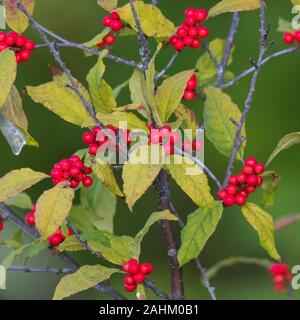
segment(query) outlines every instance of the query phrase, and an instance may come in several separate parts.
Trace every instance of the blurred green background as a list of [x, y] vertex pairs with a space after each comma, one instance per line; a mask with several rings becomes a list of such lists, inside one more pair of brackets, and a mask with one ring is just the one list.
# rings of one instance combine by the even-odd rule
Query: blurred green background
[[[247, 120], [248, 142], [246, 155], [254, 155], [261, 161], [265, 161], [281, 137], [286, 134], [300, 130], [298, 94], [300, 79], [299, 69], [300, 65], [298, 54], [291, 54], [272, 61], [265, 66], [260, 74], [251, 111]], [[4, 138], [0, 135], [0, 177], [12, 169], [24, 167], [49, 172], [54, 163], [83, 147], [80, 129], [63, 121], [40, 105], [33, 103], [30, 98], [23, 95], [25, 109], [29, 119], [31, 134], [40, 142], [40, 148], [36, 149], [26, 147], [19, 157], [13, 156]], [[36, 4], [35, 16], [38, 21], [52, 30], [68, 39], [80, 42], [88, 41], [102, 29], [101, 20], [105, 13], [97, 5], [95, 0], [84, 1], [60, 0], [45, 0]], [[208, 242], [200, 257], [202, 262], [207, 268], [222, 259], [233, 255], [252, 256], [266, 258], [266, 254], [260, 247], [257, 235], [246, 222], [238, 208], [225, 210], [223, 218], [216, 232]], [[287, 293], [277, 294], [272, 290], [272, 279], [266, 271], [254, 266], [238, 266], [222, 270], [212, 281], [219, 299], [287, 299]], [[300, 212], [300, 191], [300, 147], [296, 146], [281, 154], [272, 164], [271, 168], [277, 171], [282, 178], [275, 206], [269, 210], [275, 219], [283, 215]], [[51, 274], [33, 274], [10, 272], [7, 281], [7, 290], [0, 290], [0, 299], [51, 299], [59, 277]], [[249, 67], [249, 57], [257, 57], [258, 49], [259, 26], [258, 12], [241, 13], [241, 21], [237, 36], [236, 48], [232, 70], [237, 74]], [[115, 222], [116, 233], [133, 235], [142, 227], [150, 213], [157, 209], [156, 193], [152, 190], [137, 203], [134, 213], [130, 213], [124, 204], [120, 201]], [[168, 291], [169, 282], [167, 257], [158, 225], [155, 225], [146, 237], [143, 247], [142, 261], [153, 261], [157, 271], [151, 276], [162, 291]], [[55, 63], [46, 49], [35, 51], [30, 62], [22, 64], [18, 67], [17, 87], [21, 89], [26, 85], [37, 85], [51, 80], [49, 66]], [[291, 265], [300, 264], [299, 243], [300, 223], [276, 234], [276, 242], [283, 259]], [[279, 17], [292, 19], [290, 1], [267, 1], [267, 20], [272, 26], [271, 38], [276, 41], [271, 51], [278, 51], [284, 47], [281, 38], [281, 34], [276, 32]], [[177, 25], [182, 22], [185, 8], [189, 6], [209, 8], [218, 1], [195, 1], [159, 0], [159, 6], [165, 15]], [[73, 49], [64, 49], [61, 54], [75, 77], [83, 81], [89, 69], [96, 61], [95, 57], [85, 58], [82, 53]], [[201, 283], [198, 272], [192, 262], [184, 268], [186, 297], [192, 299], [209, 299], [208, 295]], [[104, 78], [112, 85], [116, 86], [128, 78], [132, 70], [125, 66], [106, 60], [107, 70]], [[222, 179], [228, 160], [219, 154], [209, 142], [206, 145], [205, 162]], [[210, 30], [210, 40], [218, 37], [226, 38], [232, 15], [226, 14], [212, 19], [206, 23]], [[118, 39], [112, 53], [128, 58], [138, 59], [137, 40], [132, 37]], [[193, 67], [198, 57], [203, 53], [203, 49], [183, 51], [170, 72], [175, 73], [181, 70]], [[184, 217], [195, 209], [192, 202], [172, 183], [173, 199], [179, 213]], [[242, 109], [247, 94], [251, 77], [248, 77], [227, 91]], [[47, 252], [29, 262], [36, 265], [62, 266], [61, 261]], [[105, 299], [97, 291], [91, 290], [73, 297], [75, 299]], [[29, 190], [34, 202], [43, 190], [50, 187], [49, 181]], [[161, 55], [158, 62], [158, 69], [162, 68], [172, 53], [172, 48], [168, 48]], [[8, 238], [16, 229], [8, 222], [0, 236], [0, 240]], [[84, 254], [75, 258], [82, 263], [96, 263], [94, 258]], [[200, 118], [204, 106], [198, 101], [190, 105]], [[120, 105], [128, 103], [129, 99], [128, 92], [124, 90], [119, 100]], [[122, 278], [117, 276], [111, 281], [116, 288], [122, 288]], [[37, 34], [29, 28], [25, 34], [40, 43]], [[7, 254], [8, 250], [0, 248], [0, 261]], [[293, 298], [300, 297], [300, 293], [293, 291]], [[260, 191], [251, 200], [259, 200]]]

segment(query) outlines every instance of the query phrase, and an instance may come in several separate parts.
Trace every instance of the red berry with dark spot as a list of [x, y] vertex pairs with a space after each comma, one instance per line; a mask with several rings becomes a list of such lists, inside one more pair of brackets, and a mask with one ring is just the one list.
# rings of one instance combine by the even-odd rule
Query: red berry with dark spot
[[237, 175], [237, 180], [239, 184], [243, 184], [246, 183], [247, 176], [243, 173], [241, 173]]
[[135, 282], [138, 283], [143, 283], [145, 279], [145, 277], [144, 273], [140, 272], [138, 273], [133, 276]]
[[112, 11], [110, 14], [111, 18], [115, 20], [119, 20], [120, 18], [119, 14], [115, 11]]
[[238, 180], [237, 176], [230, 176], [229, 180], [229, 184], [235, 185], [238, 184]]
[[92, 186], [93, 182], [93, 179], [91, 177], [87, 176], [83, 178], [82, 183], [85, 187], [89, 187]]
[[133, 275], [138, 273], [139, 271], [139, 264], [137, 260], [136, 259], [132, 259], [130, 260], [129, 261], [128, 272]]
[[258, 180], [256, 175], [249, 175], [247, 178], [247, 184], [250, 186], [257, 186]]
[[230, 195], [236, 195], [238, 191], [238, 189], [236, 185], [229, 185], [229, 187], [228, 185], [226, 189], [225, 189], [227, 194]]
[[251, 166], [244, 165], [242, 170], [244, 174], [249, 175], [253, 174], [254, 170]]

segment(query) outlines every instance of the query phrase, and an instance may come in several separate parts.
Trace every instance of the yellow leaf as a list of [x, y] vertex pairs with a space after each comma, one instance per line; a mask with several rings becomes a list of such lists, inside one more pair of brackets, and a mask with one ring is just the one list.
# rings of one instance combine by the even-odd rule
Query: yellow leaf
[[79, 269], [74, 273], [64, 276], [60, 281], [56, 288], [54, 295], [53, 300], [61, 300], [72, 295], [82, 291], [86, 290], [95, 286], [99, 283], [109, 278], [113, 274], [119, 272], [119, 270], [110, 268], [104, 267], [100, 265], [85, 265]]
[[72, 206], [72, 202], [74, 197], [74, 190], [70, 188], [63, 188], [59, 184], [53, 188], [44, 192], [40, 197], [37, 202], [37, 207], [35, 215], [36, 217], [36, 225], [41, 235], [41, 239], [45, 239], [55, 232], [62, 224], [68, 215], [70, 210]]
[[6, 10], [6, 19], [7, 23], [11, 29], [20, 34], [24, 32], [27, 28], [29, 24], [28, 19], [24, 13], [20, 11], [17, 7], [17, 2], [19, 2], [25, 7], [29, 14], [33, 15], [33, 12], [35, 4], [35, 0], [2, 0], [3, 4]]
[[116, 8], [117, 8], [118, 4], [118, 0], [97, 0], [98, 5], [105, 10], [109, 12]]
[[7, 50], [0, 52], [0, 109], [2, 108], [11, 90], [11, 88], [16, 78], [16, 70], [17, 66], [16, 62], [15, 53], [11, 50]]
[[214, 205], [214, 200], [210, 192], [210, 189], [207, 178], [203, 171], [192, 161], [188, 158], [177, 155], [173, 155], [170, 160], [170, 164], [166, 165], [168, 170], [172, 177], [185, 193], [202, 209], [209, 209]]
[[197, 123], [197, 119], [195, 113], [189, 108], [181, 104], [180, 104], [176, 110], [175, 109], [175, 114], [178, 118], [180, 121], [180, 127], [184, 129], [189, 129], [193, 130], [193, 136], [195, 135], [197, 128], [198, 130], [199, 124]]
[[36, 103], [40, 103], [66, 121], [74, 124], [79, 126], [86, 125], [93, 125], [93, 121], [76, 93], [71, 89], [61, 83], [57, 81], [53, 81], [36, 87], [28, 86], [26, 88], [27, 92], [30, 96]]
[[[204, 112], [205, 132], [208, 138], [215, 146], [220, 153], [229, 157], [231, 153], [235, 139], [237, 127], [230, 119], [239, 122], [241, 117], [241, 113], [238, 107], [234, 104], [229, 95], [214, 87], [208, 87], [205, 92], [207, 98], [205, 103]], [[244, 143], [239, 150], [237, 157], [242, 160], [244, 150], [246, 143]], [[246, 137], [246, 132], [244, 126], [241, 135]]]
[[260, 8], [260, 1], [258, 0], [223, 0], [209, 10], [209, 17], [213, 17], [220, 14], [230, 12], [234, 12], [245, 11], [254, 10]]
[[29, 188], [35, 184], [48, 177], [46, 174], [39, 172], [34, 171], [28, 168], [24, 168], [22, 169], [14, 170], [10, 172], [0, 179], [0, 202], [3, 202], [10, 198], [15, 196], [20, 193]]
[[267, 251], [270, 256], [276, 260], [280, 260], [280, 257], [275, 245], [274, 236], [274, 224], [272, 216], [266, 212], [260, 207], [253, 203], [247, 203], [242, 209], [243, 214], [252, 227], [255, 229], [258, 234], [260, 241], [261, 246]]
[[[158, 164], [151, 164], [149, 157], [151, 154], [151, 148], [148, 147], [148, 145], [143, 145], [137, 150], [131, 154], [128, 162], [124, 166], [122, 175], [124, 183], [123, 191], [126, 197], [126, 201], [131, 211], [136, 201], [147, 191], [159, 173], [162, 167], [162, 161]], [[133, 157], [140, 155], [146, 161], [135, 162]]]
[[[139, 18], [141, 22], [141, 26], [143, 31], [147, 36], [161, 38], [167, 38], [175, 33], [175, 27], [173, 23], [166, 18], [164, 16], [158, 8], [150, 4], [146, 4], [142, 1], [135, 1], [135, 7]], [[118, 9], [117, 10], [122, 20], [129, 24], [133, 29], [137, 31], [135, 21], [132, 12], [130, 4], [129, 3], [124, 6]]]
[[157, 112], [160, 119], [163, 123], [169, 119], [169, 118], [179, 105], [181, 100], [188, 81], [194, 73], [194, 70], [187, 70], [189, 71], [184, 71], [171, 77], [164, 81], [160, 87], [159, 87], [155, 97], [155, 107]]
[[114, 176], [114, 174], [110, 166], [106, 163], [100, 163], [98, 160], [93, 166], [93, 171], [94, 173], [102, 182], [109, 190], [118, 196], [122, 197], [123, 195], [122, 191], [120, 189]]

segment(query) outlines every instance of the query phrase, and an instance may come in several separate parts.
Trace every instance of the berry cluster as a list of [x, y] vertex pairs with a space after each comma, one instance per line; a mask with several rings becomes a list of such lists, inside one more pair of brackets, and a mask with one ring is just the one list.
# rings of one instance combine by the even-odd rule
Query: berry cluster
[[250, 193], [253, 193], [257, 188], [263, 184], [263, 179], [260, 175], [264, 172], [265, 168], [263, 164], [257, 162], [256, 158], [250, 157], [246, 160], [242, 170], [242, 172], [229, 178], [229, 184], [226, 189], [223, 189], [218, 192], [218, 198], [223, 201], [223, 204], [228, 207], [232, 206], [235, 204], [241, 206], [245, 205], [247, 199]]
[[269, 270], [272, 275], [274, 282], [274, 287], [275, 291], [280, 292], [282, 292], [285, 288], [287, 284], [291, 281], [292, 276], [290, 273], [286, 264], [274, 264], [270, 266]]
[[139, 264], [139, 262], [135, 259], [131, 259], [123, 264], [122, 266], [123, 272], [124, 270], [127, 274], [124, 278], [124, 289], [128, 292], [132, 292], [137, 289], [137, 284], [142, 283], [144, 282], [145, 278], [145, 276], [150, 274], [153, 272], [153, 268], [152, 264], [146, 262], [146, 263]]
[[197, 95], [196, 88], [197, 90], [198, 84], [198, 83], [196, 75], [194, 74], [188, 81], [187, 85], [185, 89], [184, 94], [182, 98], [183, 100], [192, 101], [196, 99]]
[[207, 11], [204, 9], [200, 9], [188, 8], [185, 12], [185, 23], [178, 27], [176, 34], [172, 36], [169, 40], [170, 44], [178, 51], [183, 50], [185, 46], [195, 49], [199, 48], [202, 44], [201, 39], [206, 38], [209, 34], [208, 28], [199, 24], [205, 21], [208, 15]]
[[34, 49], [35, 48], [35, 44], [32, 40], [28, 40], [25, 35], [19, 35], [15, 32], [3, 33], [5, 32], [0, 32], [0, 52], [8, 48], [9, 48], [15, 52], [16, 60], [18, 64], [24, 61], [26, 61], [30, 60], [31, 55], [30, 51]]
[[[167, 125], [165, 125], [158, 129], [153, 129], [153, 128], [152, 124], [148, 124], [148, 128], [150, 132], [150, 137], [148, 143], [149, 144], [161, 144], [163, 147], [164, 151], [166, 155], [170, 155], [174, 153], [174, 147], [180, 140], [180, 135], [177, 131], [173, 131], [171, 127]], [[203, 143], [199, 140], [195, 140], [191, 143], [190, 141], [184, 141], [182, 145], [182, 149], [186, 152], [196, 151], [202, 149], [203, 147]]]
[[295, 31], [297, 32], [293, 33], [288, 32], [284, 33], [283, 37], [283, 41], [288, 45], [293, 44], [295, 40], [296, 41], [300, 43], [300, 31]]
[[74, 155], [67, 159], [62, 159], [59, 163], [55, 164], [50, 174], [52, 179], [53, 185], [56, 185], [64, 181], [68, 181], [71, 188], [76, 189], [79, 185], [81, 181], [84, 187], [90, 187], [93, 183], [93, 179], [88, 175], [92, 173], [91, 168], [84, 165], [81, 159], [78, 156]]
[[[66, 237], [63, 233], [60, 227], [59, 229], [58, 227], [57, 231], [50, 236], [48, 237], [48, 241], [51, 247], [55, 247], [61, 244], [66, 238]], [[68, 228], [68, 235], [66, 236], [71, 236], [73, 233], [72, 229], [70, 228]]]
[[31, 225], [35, 225], [35, 218], [36, 206], [37, 205], [33, 204], [31, 211], [26, 215], [25, 220], [27, 224]]
[[0, 232], [3, 230], [4, 226], [4, 221], [1, 215], [0, 218]]
[[[118, 13], [116, 11], [112, 11], [110, 14], [110, 15], [104, 17], [102, 21], [103, 26], [108, 27], [113, 31], [116, 32], [120, 31], [124, 26], [122, 22], [120, 21], [120, 17]], [[114, 44], [116, 39], [114, 35], [112, 34], [107, 34], [103, 39], [97, 46], [100, 47], [107, 45], [111, 46], [112, 45]]]
[[131, 143], [129, 136], [131, 131], [123, 129], [119, 129], [111, 125], [110, 125], [105, 129], [103, 130], [99, 127], [95, 127], [90, 131], [85, 132], [82, 136], [82, 140], [84, 143], [89, 145], [89, 155], [96, 155], [100, 147], [104, 150], [110, 145], [115, 147], [116, 151], [119, 151], [119, 146], [113, 141], [109, 141], [109, 135], [117, 138], [120, 143], [124, 143], [128, 145]]

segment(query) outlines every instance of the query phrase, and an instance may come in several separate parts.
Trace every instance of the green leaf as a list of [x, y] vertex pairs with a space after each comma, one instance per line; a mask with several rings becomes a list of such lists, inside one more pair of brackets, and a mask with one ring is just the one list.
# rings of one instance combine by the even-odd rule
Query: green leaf
[[72, 202], [74, 197], [74, 190], [66, 187], [64, 188], [60, 185], [58, 185], [53, 188], [44, 192], [40, 197], [37, 202], [37, 207], [35, 215], [36, 219], [36, 224], [37, 228], [41, 235], [41, 239], [46, 239], [58, 229], [62, 224], [68, 215], [70, 210], [72, 206]]
[[209, 10], [209, 17], [213, 17], [217, 15], [230, 12], [234, 12], [247, 11], [254, 10], [260, 8], [260, 1], [258, 0], [222, 0]]
[[184, 192], [202, 209], [208, 209], [212, 207], [214, 203], [214, 200], [210, 192], [210, 189], [207, 178], [203, 171], [192, 161], [186, 157], [182, 157], [178, 155], [171, 156], [170, 164], [165, 165], [172, 177]]
[[113, 171], [110, 166], [106, 163], [102, 163], [98, 160], [93, 166], [93, 172], [112, 193], [118, 196], [123, 197], [123, 194], [118, 185], [114, 175]]
[[[143, 145], [137, 150], [131, 154], [128, 162], [124, 166], [122, 176], [124, 183], [123, 191], [126, 197], [126, 202], [131, 211], [136, 201], [147, 191], [147, 189], [150, 187], [162, 168], [162, 163], [160, 160], [158, 164], [153, 164], [148, 160], [151, 155], [151, 148], [148, 147], [148, 145]], [[139, 156], [146, 161], [135, 162], [134, 160], [136, 156]]]
[[[84, 46], [88, 48], [92, 48], [96, 47], [98, 43], [100, 43], [107, 34], [109, 34], [110, 30], [111, 29], [107, 27], [99, 34], [98, 34], [92, 38], [92, 39], [88, 41], [83, 43]], [[90, 56], [91, 54], [87, 52], [85, 52], [86, 57], [87, 56]]]
[[86, 290], [95, 286], [99, 283], [111, 277], [111, 275], [118, 272], [118, 269], [107, 268], [100, 265], [95, 265], [93, 266], [89, 265], [85, 265], [79, 269], [74, 273], [64, 276], [60, 281], [55, 291], [54, 295], [53, 300], [61, 300], [72, 295], [82, 291]]
[[275, 149], [269, 157], [267, 161], [266, 166], [268, 166], [280, 152], [286, 150], [292, 146], [300, 143], [300, 132], [296, 132], [287, 135], [282, 138]]
[[69, 215], [70, 215], [72, 222], [78, 230], [83, 231], [94, 229], [93, 220], [97, 218], [92, 214], [92, 217], [90, 217], [89, 213], [85, 207], [81, 205], [73, 205], [73, 207], [72, 207]]
[[101, 183], [99, 179], [95, 179], [93, 186], [89, 188], [82, 188], [81, 191], [80, 196], [82, 207], [81, 216], [85, 217], [85, 220], [90, 218], [86, 215], [86, 211], [89, 211], [94, 218], [91, 222], [99, 229], [108, 231], [113, 232], [113, 222], [116, 210], [117, 200], [115, 195], [111, 192]]
[[109, 12], [110, 12], [114, 9], [117, 8], [118, 4], [118, 0], [97, 0], [98, 5], [103, 9]]
[[4, 202], [9, 206], [11, 206], [16, 207], [22, 209], [31, 209], [32, 207], [32, 202], [30, 197], [25, 193], [21, 193], [11, 198]]
[[[93, 125], [93, 121], [76, 93], [72, 89], [67, 86], [67, 83], [63, 84], [62, 82], [58, 81], [53, 81], [48, 83], [40, 85], [35, 87], [29, 86], [26, 87], [26, 90], [30, 97], [37, 103], [43, 104], [48, 109], [53, 112], [66, 121], [79, 126], [88, 125]], [[92, 101], [88, 101], [89, 103]]]
[[[146, 4], [142, 1], [135, 1], [135, 6], [138, 16], [140, 20], [142, 29], [145, 34], [150, 37], [163, 38], [168, 38], [175, 33], [175, 28], [174, 24], [165, 17], [158, 8], [150, 4]], [[136, 24], [132, 12], [130, 4], [129, 3], [124, 6], [118, 9], [117, 10], [122, 20], [129, 24], [137, 32]]]
[[280, 32], [286, 33], [287, 32], [294, 33], [294, 31], [292, 27], [291, 22], [280, 17], [278, 22], [278, 26], [277, 31]]
[[180, 104], [176, 110], [175, 109], [175, 114], [181, 121], [180, 127], [183, 129], [188, 129], [193, 130], [193, 136], [194, 136], [199, 126], [195, 113], [189, 108], [181, 104]]
[[[212, 60], [206, 51], [198, 60], [196, 64], [196, 69], [199, 71], [195, 74], [197, 75], [198, 83], [202, 86], [209, 83], [213, 82], [217, 76], [218, 70], [215, 64]], [[223, 56], [226, 44], [226, 40], [221, 39], [217, 38], [209, 43], [209, 49], [219, 62], [221, 61]], [[233, 59], [233, 55], [235, 48], [233, 45], [227, 64], [228, 66], [232, 63]]]
[[35, 2], [35, 0], [3, 0], [2, 2], [6, 10], [6, 21], [10, 28], [16, 32], [20, 34], [24, 32], [27, 28], [29, 24], [29, 22], [27, 16], [17, 8], [17, 2], [20, 2], [26, 9], [30, 15], [32, 15], [34, 10]]
[[24, 244], [22, 237], [22, 230], [20, 230], [16, 232], [11, 239], [3, 241], [0, 241], [0, 245], [15, 250], [25, 245]]
[[22, 169], [14, 170], [10, 172], [0, 179], [0, 202], [3, 202], [15, 196], [46, 178], [48, 177], [46, 174], [39, 172], [34, 171], [28, 168], [24, 168]]
[[66, 237], [66, 238], [60, 245], [56, 247], [56, 249], [58, 252], [62, 252], [66, 251], [73, 252], [82, 251], [86, 250], [81, 244], [74, 234], [70, 236]]
[[111, 113], [113, 109], [117, 106], [116, 102], [114, 98], [112, 88], [102, 78], [105, 71], [105, 66], [103, 62], [103, 58], [104, 57], [100, 56], [97, 63], [90, 71], [87, 77], [88, 85], [89, 83], [89, 88], [95, 108], [96, 112], [107, 113]]
[[144, 121], [143, 121], [134, 114], [135, 113], [129, 112], [116, 111], [110, 114], [105, 114], [97, 113], [97, 117], [99, 121], [103, 123], [105, 125], [112, 125], [118, 128], [120, 128], [120, 122], [126, 122], [128, 130], [141, 129], [147, 131], [148, 129]]
[[182, 266], [187, 263], [191, 260], [199, 256], [206, 243], [211, 236], [215, 231], [218, 224], [222, 216], [223, 210], [223, 206], [221, 202], [215, 202], [214, 206], [207, 210], [198, 209], [194, 212], [189, 215], [187, 222], [185, 226], [181, 232], [181, 246], [178, 253], [178, 259], [181, 267]]
[[165, 80], [162, 84], [158, 89], [155, 98], [155, 107], [157, 112], [160, 119], [163, 123], [167, 121], [179, 105], [182, 99], [182, 97], [188, 81], [194, 73], [194, 70], [187, 70], [189, 71], [184, 71], [169, 78]]
[[291, 2], [295, 5], [300, 5], [300, 0], [291, 0]]
[[262, 205], [265, 209], [274, 205], [275, 201], [276, 192], [279, 186], [280, 180], [281, 180], [279, 175], [274, 171], [269, 171], [271, 172], [266, 172], [262, 175], [264, 180], [262, 187], [263, 192], [262, 193]]
[[274, 224], [272, 216], [266, 212], [261, 208], [253, 203], [247, 203], [242, 209], [243, 214], [252, 227], [255, 229], [258, 234], [260, 241], [261, 246], [267, 251], [270, 256], [276, 260], [280, 260], [280, 257], [276, 248], [274, 238]]
[[[229, 157], [231, 154], [237, 130], [236, 125], [230, 120], [232, 119], [239, 122], [241, 117], [241, 113], [238, 107], [234, 104], [229, 95], [214, 87], [208, 87], [205, 91], [207, 98], [205, 104], [204, 111], [205, 131], [208, 138], [215, 146], [220, 153]], [[237, 157], [242, 160], [243, 154], [245, 144], [244, 142], [239, 151]], [[242, 136], [246, 136], [245, 128], [243, 128], [241, 134]]]
[[129, 83], [129, 80], [127, 80], [123, 82], [117, 86], [113, 89], [113, 96], [116, 100], [117, 98], [123, 89], [127, 87]]
[[141, 243], [146, 234], [148, 233], [152, 225], [161, 220], [165, 220], [176, 221], [177, 219], [175, 215], [169, 212], [171, 211], [167, 210], [163, 210], [165, 211], [156, 212], [152, 213], [150, 217], [148, 219], [145, 225], [137, 234], [134, 239], [134, 241], [131, 248], [133, 252], [136, 259], [140, 259], [139, 258], [141, 251]]
[[16, 77], [17, 64], [16, 63], [15, 53], [11, 50], [6, 50], [0, 52], [0, 108], [1, 110], [3, 106], [6, 101]]

